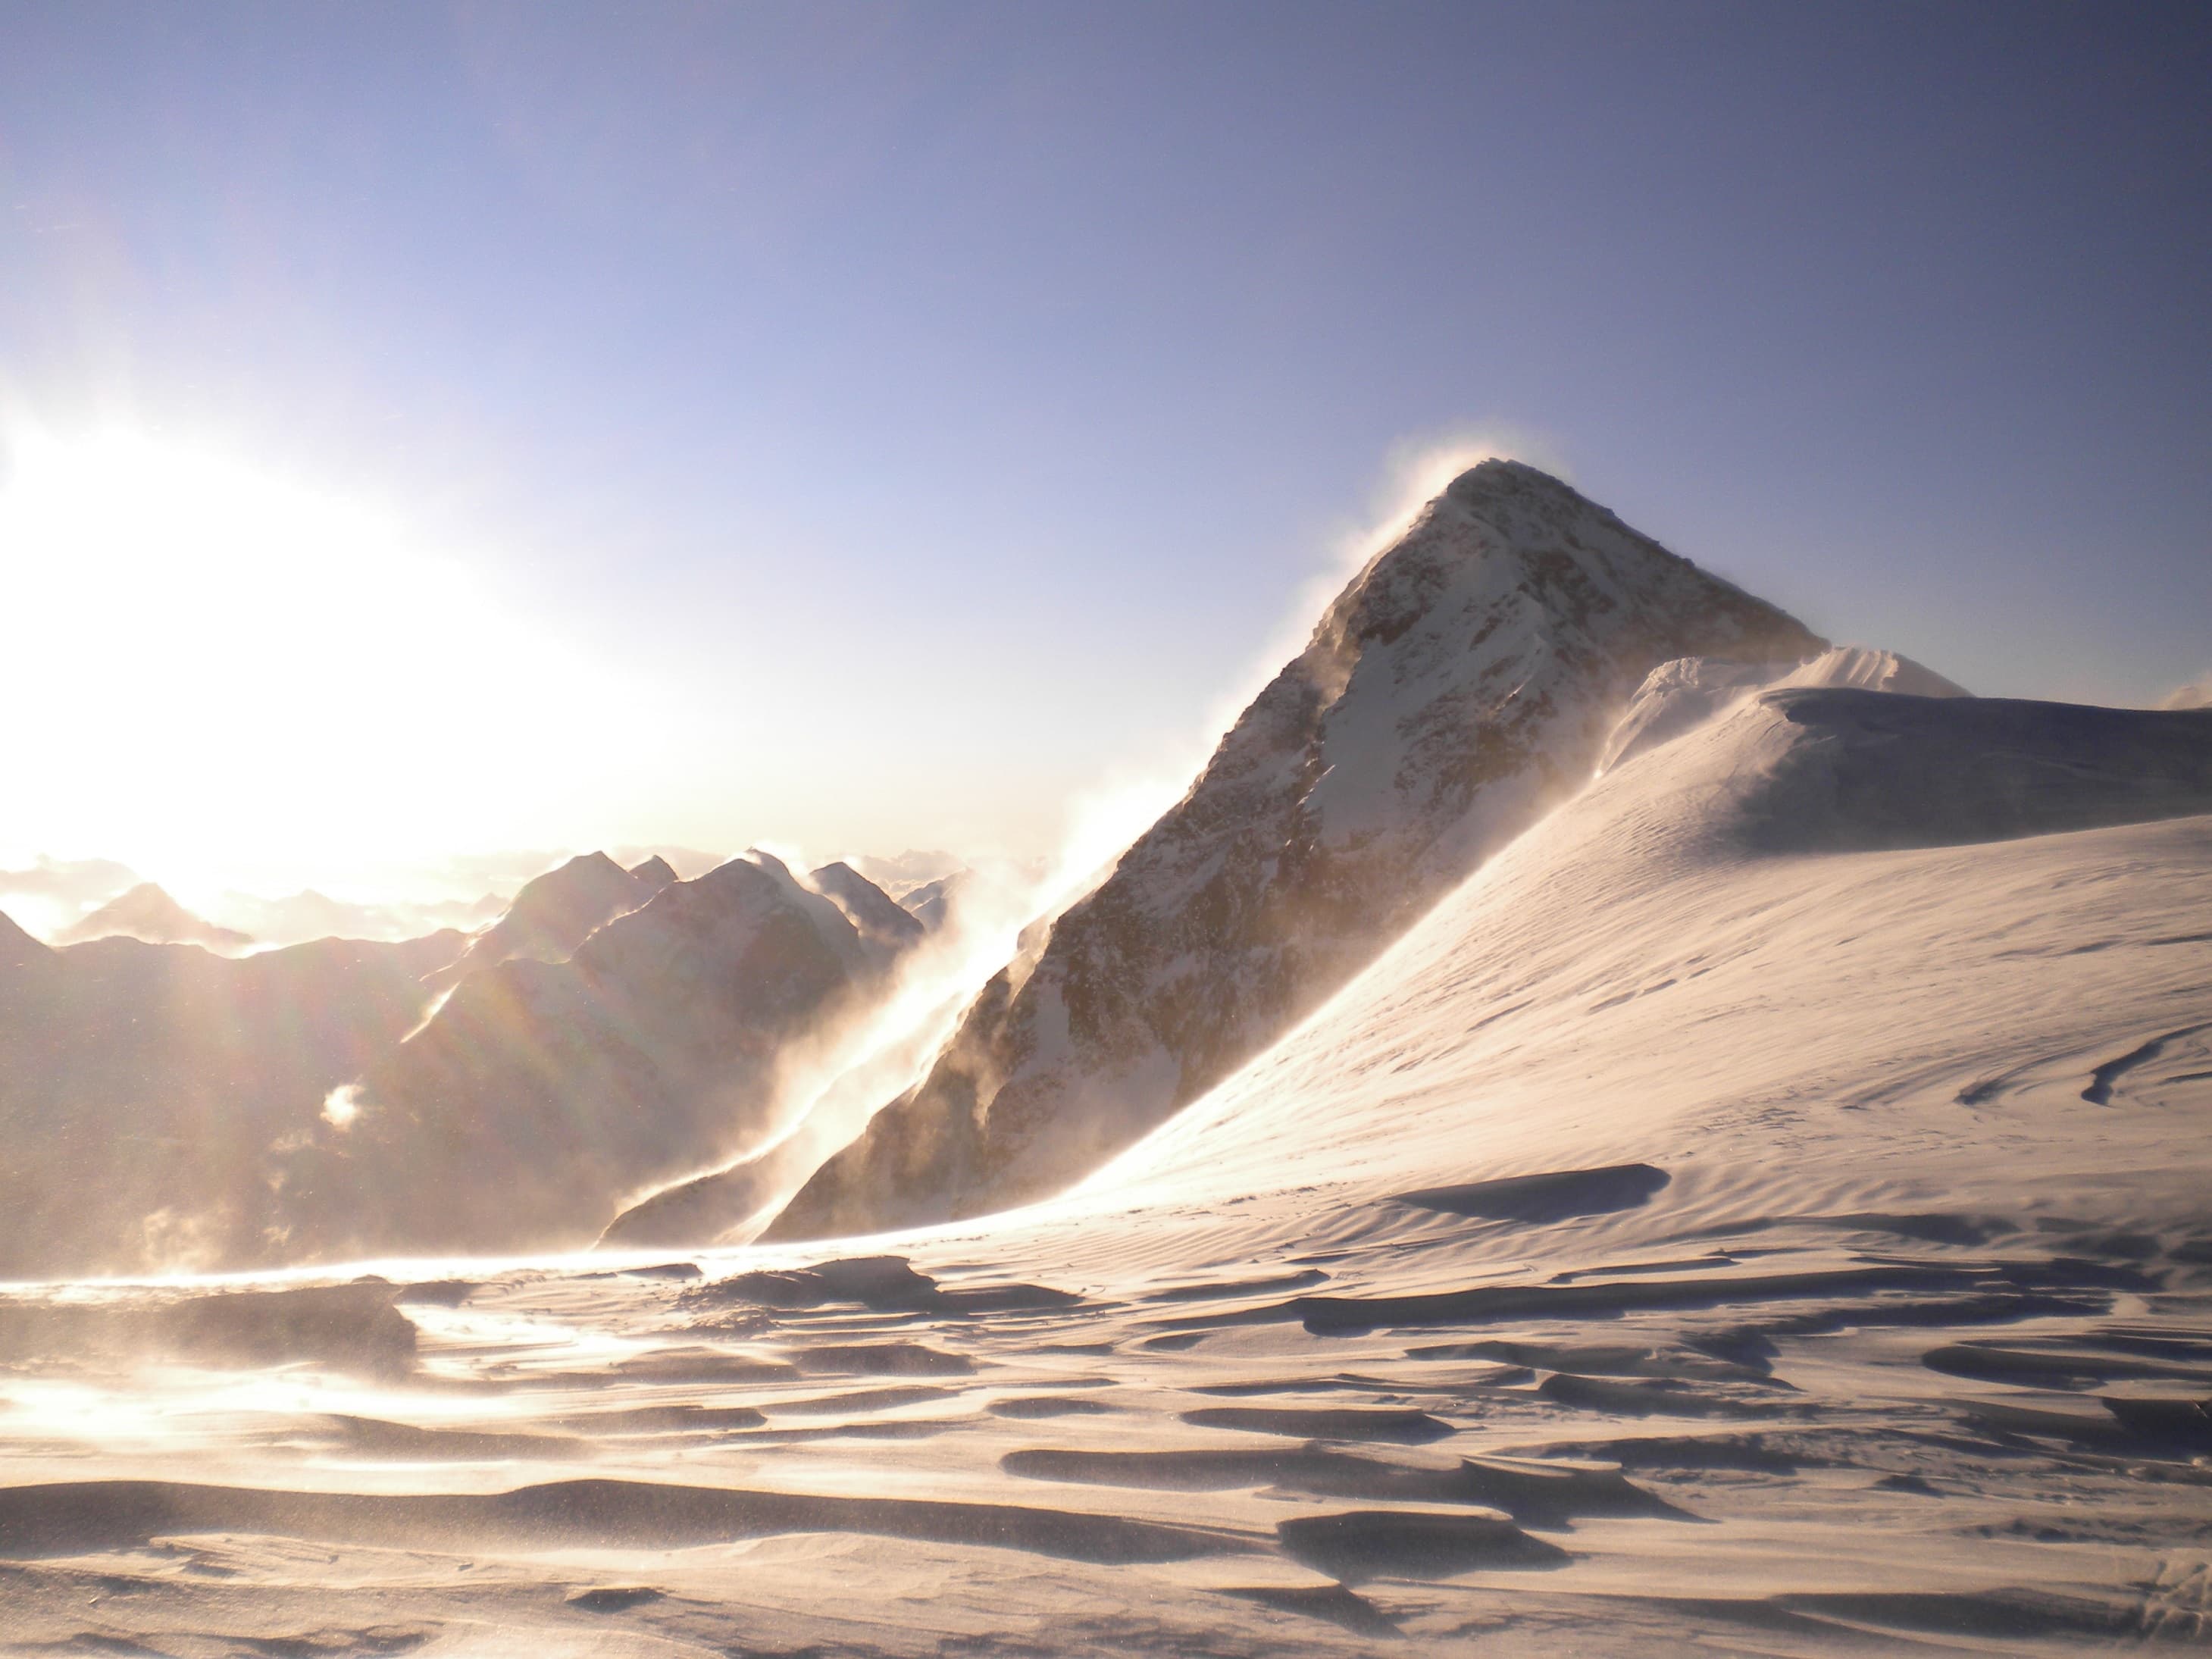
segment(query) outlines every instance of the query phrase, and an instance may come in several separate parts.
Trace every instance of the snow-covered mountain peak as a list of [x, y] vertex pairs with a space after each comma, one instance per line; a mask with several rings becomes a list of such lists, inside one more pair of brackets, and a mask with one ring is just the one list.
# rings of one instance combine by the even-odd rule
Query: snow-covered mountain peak
[[1323, 614], [1309, 643], [1246, 708], [1184, 798], [1124, 854], [1110, 877], [1055, 921], [1030, 973], [1002, 972], [981, 994], [927, 1080], [878, 1116], [861, 1141], [824, 1167], [771, 1231], [799, 1237], [976, 1212], [1054, 1190], [1147, 1130], [1296, 1023], [1484, 859], [1587, 781], [1624, 703], [1656, 664], [1691, 654], [1797, 663], [1824, 646], [1793, 619], [1669, 552], [1559, 481], [1521, 463], [1487, 462], [1462, 475], [1360, 571]]
[[[1418, 515], [1404, 535], [1370, 560], [1325, 612], [1310, 644], [1226, 738], [1207, 775], [1252, 749], [1271, 751], [1286, 716], [1316, 739], [1319, 764], [1297, 793], [1320, 847], [1342, 850], [1410, 836], [1420, 845], [1413, 887], [1425, 896], [1431, 871], [1463, 872], [1502, 830], [1571, 793], [1588, 775], [1568, 759], [1583, 741], [1554, 730], [1562, 717], [1589, 722], [1608, 718], [1592, 706], [1571, 712], [1561, 700], [1570, 687], [1604, 705], [1626, 696], [1649, 661], [1668, 637], [1702, 637], [1723, 654], [1794, 664], [1820, 651], [1823, 643], [1790, 619], [1644, 537], [1557, 479], [1522, 463], [1489, 460], [1467, 471]], [[1513, 791], [1492, 788], [1510, 775], [1519, 780]]]

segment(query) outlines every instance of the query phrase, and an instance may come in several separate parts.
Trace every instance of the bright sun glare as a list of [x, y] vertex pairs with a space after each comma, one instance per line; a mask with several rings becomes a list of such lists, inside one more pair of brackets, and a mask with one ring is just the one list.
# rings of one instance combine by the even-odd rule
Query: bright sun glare
[[5, 769], [15, 804], [6, 834], [31, 850], [124, 857], [177, 884], [288, 882], [528, 838], [528, 821], [563, 799], [577, 761], [637, 726], [613, 677], [515, 612], [461, 559], [423, 549], [393, 514], [258, 471], [228, 455], [124, 431], [70, 441], [20, 431], [7, 435], [0, 483], [0, 573], [13, 625], [0, 665], [0, 693], [15, 715]]

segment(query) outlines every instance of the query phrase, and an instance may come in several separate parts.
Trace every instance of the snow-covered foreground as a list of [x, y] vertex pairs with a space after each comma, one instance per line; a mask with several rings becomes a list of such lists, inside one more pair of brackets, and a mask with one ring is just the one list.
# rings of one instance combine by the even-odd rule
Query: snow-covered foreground
[[22, 1288], [0, 1310], [0, 1633], [21, 1651], [193, 1654], [1224, 1654], [1384, 1650], [1402, 1636], [1470, 1652], [1981, 1652], [2212, 1639], [2212, 781], [2199, 776], [2211, 715], [2111, 714], [1818, 689], [1778, 692], [1626, 759], [1482, 871], [1296, 1033], [1069, 1196], [1016, 1215], [844, 1247], [377, 1270], [378, 1280]]

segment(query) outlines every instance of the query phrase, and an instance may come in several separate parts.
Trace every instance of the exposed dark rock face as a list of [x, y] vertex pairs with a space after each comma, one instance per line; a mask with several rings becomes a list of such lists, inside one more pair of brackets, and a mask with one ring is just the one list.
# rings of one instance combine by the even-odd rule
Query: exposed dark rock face
[[1186, 796], [1125, 854], [1108, 880], [1054, 921], [1040, 953], [993, 979], [927, 1079], [816, 1175], [769, 1229], [769, 1238], [830, 1237], [983, 1213], [1062, 1189], [1190, 1102], [1313, 1010], [1480, 862], [1588, 781], [1622, 707], [1656, 665], [1687, 655], [1790, 662], [1813, 655], [1824, 643], [1791, 618], [1666, 550], [1558, 481], [1517, 463], [1490, 461], [1463, 474], [1352, 582], [1323, 616], [1310, 643], [1247, 708]]

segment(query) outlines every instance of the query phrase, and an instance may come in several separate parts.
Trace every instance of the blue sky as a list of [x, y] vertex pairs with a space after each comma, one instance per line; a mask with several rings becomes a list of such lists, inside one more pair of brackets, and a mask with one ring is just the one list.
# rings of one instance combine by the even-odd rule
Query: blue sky
[[[357, 859], [375, 836], [524, 845], [794, 841], [812, 850], [1052, 845], [1074, 800], [1182, 764], [1290, 629], [1407, 448], [1470, 431], [1501, 434], [1669, 544], [1841, 637], [1901, 648], [1984, 693], [2143, 702], [2212, 665], [2212, 12], [2201, 6], [1568, 4], [36, 5], [0, 3], [0, 387], [10, 426], [64, 443], [118, 428], [374, 510], [394, 539], [463, 567], [487, 613], [528, 623], [458, 676], [452, 634], [338, 635], [351, 681], [392, 687], [430, 771], [387, 744], [356, 795], [407, 802], [329, 854]], [[264, 781], [284, 760], [220, 710], [200, 720], [206, 836], [293, 842], [346, 797], [339, 767], [276, 813]], [[131, 722], [52, 696], [39, 714], [53, 741], [16, 770], [19, 800], [69, 794], [68, 752], [132, 759]], [[90, 653], [161, 540], [160, 510], [144, 539], [36, 625]], [[160, 859], [160, 844], [79, 787], [77, 816], [18, 815], [39, 850]], [[173, 693], [223, 640], [224, 603], [166, 660], [139, 629], [132, 672]], [[289, 613], [264, 592], [253, 625], [317, 634], [355, 578], [339, 572]], [[313, 710], [319, 677], [290, 659], [282, 696]], [[328, 741], [376, 714], [358, 689]]]

